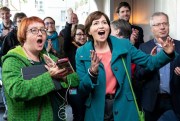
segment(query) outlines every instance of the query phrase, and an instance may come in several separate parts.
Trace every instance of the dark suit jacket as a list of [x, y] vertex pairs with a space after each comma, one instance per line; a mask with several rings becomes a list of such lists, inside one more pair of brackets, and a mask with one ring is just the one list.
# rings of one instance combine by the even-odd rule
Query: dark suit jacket
[[[144, 81], [143, 84], [141, 101], [142, 105], [143, 108], [148, 111], [153, 111], [157, 99], [157, 95], [159, 91], [160, 78], [159, 75], [159, 70], [149, 71], [137, 66], [135, 73], [135, 75], [138, 81]], [[178, 56], [171, 62], [170, 63], [170, 91], [172, 98], [172, 102], [174, 111], [180, 116], [180, 76], [177, 76], [174, 72], [175, 67], [180, 67], [180, 55]], [[153, 39], [149, 41], [140, 45], [140, 49], [146, 53], [150, 54], [152, 48], [156, 46]], [[175, 46], [175, 51], [179, 54], [180, 54], [180, 41], [174, 40]]]
[[138, 40], [135, 42], [134, 46], [137, 48], [139, 48], [140, 44], [144, 43], [144, 41], [143, 37], [144, 37], [143, 33], [143, 29], [141, 27], [133, 25], [131, 25], [131, 28], [137, 29], [139, 32]]

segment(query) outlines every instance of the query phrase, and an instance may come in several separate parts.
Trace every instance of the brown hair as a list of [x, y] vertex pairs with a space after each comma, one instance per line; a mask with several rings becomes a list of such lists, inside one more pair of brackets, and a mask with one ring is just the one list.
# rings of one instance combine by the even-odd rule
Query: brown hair
[[18, 38], [18, 40], [21, 44], [25, 44], [24, 43], [26, 39], [26, 34], [28, 27], [30, 24], [38, 22], [38, 23], [42, 23], [44, 26], [44, 24], [43, 20], [38, 17], [34, 16], [26, 18], [24, 18], [21, 22], [19, 26], [17, 34]]
[[116, 8], [116, 13], [119, 13], [119, 9], [122, 7], [127, 7], [131, 12], [131, 8], [129, 4], [130, 3], [125, 2], [121, 2], [117, 5], [119, 6]]
[[83, 24], [77, 24], [79, 25], [75, 25], [75, 27], [72, 31], [72, 36], [75, 37], [77, 29], [78, 29], [82, 30], [85, 35], [85, 28]]
[[13, 22], [15, 25], [17, 21], [17, 18], [21, 18], [20, 19], [27, 17], [25, 13], [21, 12], [19, 13], [17, 13], [14, 15]]
[[46, 17], [42, 20], [45, 21], [47, 19], [51, 19], [54, 23], [55, 25], [55, 20], [51, 17], [47, 16], [49, 17]]
[[1, 11], [5, 11], [10, 12], [10, 9], [7, 7], [1, 7], [0, 9], [0, 13]]
[[92, 35], [89, 35], [90, 28], [92, 24], [93, 21], [96, 20], [100, 19], [102, 15], [103, 16], [105, 17], [107, 22], [110, 28], [110, 21], [107, 15], [104, 13], [100, 11], [94, 11], [96, 12], [92, 12], [87, 18], [85, 22], [85, 32], [88, 38], [92, 40], [93, 40], [93, 39]]

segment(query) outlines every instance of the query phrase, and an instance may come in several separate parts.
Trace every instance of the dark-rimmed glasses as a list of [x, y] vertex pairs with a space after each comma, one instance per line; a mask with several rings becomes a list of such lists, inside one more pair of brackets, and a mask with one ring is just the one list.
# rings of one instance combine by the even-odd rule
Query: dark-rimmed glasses
[[75, 35], [79, 36], [86, 36], [86, 34], [85, 34], [84, 34], [79, 33]]
[[52, 22], [45, 22], [45, 25], [54, 25], [56, 23]]
[[164, 26], [162, 27], [166, 27], [170, 24], [168, 22], [164, 22], [162, 23], [157, 23], [152, 25], [152, 26], [159, 27], [162, 25]]
[[32, 34], [38, 34], [39, 32], [39, 31], [43, 34], [45, 34], [47, 30], [44, 28], [39, 29], [37, 28], [33, 28], [26, 31], [30, 31]]

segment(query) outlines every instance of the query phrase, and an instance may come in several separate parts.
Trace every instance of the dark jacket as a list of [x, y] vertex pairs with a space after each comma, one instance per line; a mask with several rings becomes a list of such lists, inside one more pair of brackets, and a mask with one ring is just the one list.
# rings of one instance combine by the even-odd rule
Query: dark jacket
[[16, 46], [20, 44], [17, 38], [17, 29], [15, 28], [5, 36], [1, 47], [0, 54], [0, 58], [6, 54], [10, 49], [12, 49]]
[[[145, 69], [137, 65], [135, 74], [138, 81], [144, 81], [143, 84], [141, 102], [142, 102], [142, 106], [145, 110], [149, 111], [153, 111], [154, 107], [155, 109], [155, 105], [157, 98], [157, 97], [159, 90], [160, 80], [159, 69], [152, 71], [145, 70]], [[180, 67], [180, 56], [177, 56], [174, 60], [170, 62], [170, 92], [174, 111], [180, 116], [180, 87], [180, 76], [177, 76], [174, 72], [175, 67]], [[140, 45], [140, 49], [145, 52], [145, 53], [150, 54], [151, 50], [156, 46], [153, 39], [149, 41]], [[175, 46], [175, 50], [179, 55], [180, 53], [180, 41], [174, 40]]]
[[70, 62], [72, 65], [72, 66], [76, 72], [76, 70], [75, 57], [77, 48], [79, 48], [74, 44], [72, 43], [71, 30], [72, 24], [69, 24], [67, 22], [64, 30], [64, 36], [63, 34], [64, 40], [64, 48], [65, 56], [69, 58]]

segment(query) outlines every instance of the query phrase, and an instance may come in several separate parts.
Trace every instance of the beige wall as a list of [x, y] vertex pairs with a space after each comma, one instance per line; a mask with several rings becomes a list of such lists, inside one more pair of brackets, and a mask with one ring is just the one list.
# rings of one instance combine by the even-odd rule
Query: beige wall
[[[144, 31], [144, 40], [147, 41], [151, 39], [152, 38], [152, 34], [150, 30], [149, 21], [150, 16], [155, 12], [159, 11], [164, 12], [167, 14], [168, 14], [170, 23], [170, 36], [175, 39], [179, 39], [180, 41], [180, 8], [177, 6], [180, 6], [180, 0], [127, 0], [125, 1], [129, 2], [132, 8], [132, 14], [130, 22], [133, 24], [134, 24], [138, 25], [142, 27]], [[116, 7], [117, 7], [118, 3], [126, 0], [111, 0], [112, 4], [114, 5], [113, 8], [111, 6], [111, 10], [112, 8], [114, 12]], [[117, 17], [118, 16], [114, 16], [115, 20]], [[113, 19], [112, 17], [111, 19]]]

